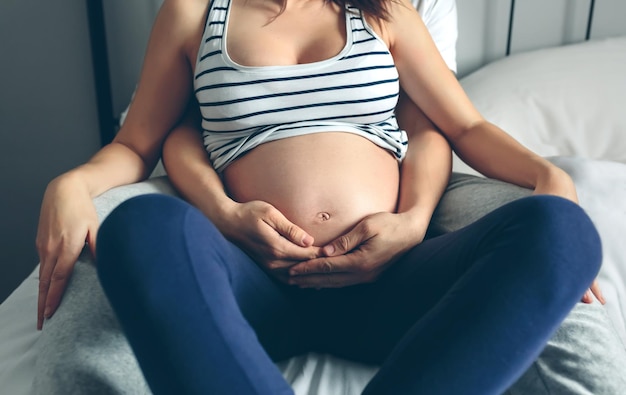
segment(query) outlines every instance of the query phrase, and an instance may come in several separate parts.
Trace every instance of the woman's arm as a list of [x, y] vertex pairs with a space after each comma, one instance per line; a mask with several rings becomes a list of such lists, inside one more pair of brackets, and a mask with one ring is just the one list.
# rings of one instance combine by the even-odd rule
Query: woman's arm
[[188, 46], [197, 34], [193, 20], [199, 20], [197, 26], [201, 28], [202, 17], [189, 1], [177, 0], [166, 0], [156, 19], [151, 35], [137, 92], [125, 123], [112, 143], [101, 149], [86, 163], [54, 179], [48, 186], [43, 197], [36, 242], [41, 264], [38, 306], [38, 329], [42, 327], [44, 317], [49, 318], [57, 308], [76, 260], [86, 241], [95, 252], [95, 236], [99, 225], [92, 198], [115, 186], [131, 183], [145, 178], [154, 166], [160, 154], [160, 147], [165, 136], [176, 123], [189, 98], [191, 90], [191, 70], [188, 58]]
[[390, 22], [386, 24], [386, 33], [400, 76], [403, 87], [407, 93], [444, 134], [457, 154], [472, 167], [487, 176], [534, 189], [536, 193], [547, 193], [561, 196], [576, 201], [576, 193], [570, 178], [566, 173], [524, 147], [496, 126], [486, 121], [474, 107], [456, 79], [449, 71], [437, 50], [419, 16], [407, 1], [390, 3], [392, 17]]

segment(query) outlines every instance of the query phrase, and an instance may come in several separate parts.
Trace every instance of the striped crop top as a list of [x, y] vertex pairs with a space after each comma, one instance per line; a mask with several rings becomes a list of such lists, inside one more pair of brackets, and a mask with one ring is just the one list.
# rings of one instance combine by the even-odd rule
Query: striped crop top
[[300, 135], [322, 132], [345, 132], [357, 134], [388, 150], [399, 160], [404, 157], [407, 146], [407, 134], [398, 128], [394, 110], [398, 100], [399, 84], [398, 74], [387, 46], [371, 29], [357, 8], [346, 6], [347, 42], [342, 51], [330, 59], [305, 64], [255, 67], [238, 65], [228, 57], [226, 46], [227, 27], [231, 0], [212, 0], [198, 56], [194, 86], [201, 112], [204, 145], [216, 171], [221, 172], [236, 159], [262, 143]]

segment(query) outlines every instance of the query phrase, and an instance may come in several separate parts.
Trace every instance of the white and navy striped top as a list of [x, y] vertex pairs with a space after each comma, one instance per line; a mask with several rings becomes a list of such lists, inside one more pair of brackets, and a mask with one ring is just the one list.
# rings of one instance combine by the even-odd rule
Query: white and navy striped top
[[398, 98], [399, 84], [398, 74], [387, 46], [371, 29], [357, 8], [346, 6], [347, 41], [343, 50], [332, 58], [317, 62], [297, 65], [253, 67], [239, 65], [229, 58], [226, 48], [226, 35], [231, 0], [212, 0], [196, 66], [195, 93], [201, 109], [204, 144], [215, 169], [219, 172], [239, 157], [262, 143], [305, 134], [331, 131], [355, 133], [390, 151], [399, 161], [404, 157], [407, 146], [407, 134], [398, 128], [394, 110]]

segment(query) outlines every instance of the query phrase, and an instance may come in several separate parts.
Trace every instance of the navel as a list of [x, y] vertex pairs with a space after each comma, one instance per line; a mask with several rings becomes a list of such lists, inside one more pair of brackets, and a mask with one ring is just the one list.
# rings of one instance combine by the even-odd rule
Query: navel
[[318, 221], [323, 222], [330, 220], [331, 216], [328, 212], [319, 212], [318, 214], [317, 212], [316, 218]]

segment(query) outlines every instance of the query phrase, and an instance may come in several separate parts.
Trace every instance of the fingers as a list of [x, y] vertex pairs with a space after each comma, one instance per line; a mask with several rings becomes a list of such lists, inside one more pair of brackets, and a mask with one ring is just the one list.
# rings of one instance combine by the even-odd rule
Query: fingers
[[265, 262], [264, 266], [271, 271], [281, 271], [286, 272], [285, 269], [289, 268], [295, 265], [301, 261], [285, 260], [273, 260], [271, 261]]
[[77, 255], [75, 256], [70, 256], [62, 260], [60, 259], [55, 266], [49, 280], [49, 288], [48, 290], [44, 308], [44, 318], [47, 319], [51, 317], [59, 306], [62, 297], [67, 285], [69, 279], [71, 275], [74, 264], [78, 257]]
[[605, 304], [606, 300], [603, 295], [598, 280], [596, 280], [598, 279], [594, 280], [590, 288], [590, 292], [603, 304]]
[[324, 254], [329, 257], [343, 255], [348, 253], [362, 244], [367, 240], [372, 237], [365, 222], [361, 222], [350, 231], [340, 236], [322, 248]]
[[587, 290], [583, 296], [581, 300], [581, 302], [588, 304], [594, 303], [593, 302], [593, 295], [591, 291], [592, 290]]
[[324, 274], [342, 272], [348, 272], [353, 271], [354, 265], [352, 256], [344, 255], [330, 258], [319, 258], [297, 263], [290, 268], [289, 273], [292, 276], [296, 276], [318, 274]]
[[259, 249], [266, 251], [268, 256], [279, 265], [273, 268], [285, 268], [293, 265], [293, 261], [299, 261], [312, 259], [320, 255], [320, 248], [313, 245], [313, 237], [296, 225], [290, 222], [284, 215], [272, 207], [269, 212], [263, 217], [263, 221], [268, 227], [261, 231], [264, 235], [265, 240], [262, 240]]
[[267, 255], [276, 266], [272, 268], [284, 268], [292, 266], [297, 261], [302, 261], [317, 258], [320, 254], [320, 248], [315, 246], [303, 247], [297, 245], [281, 237], [272, 241], [270, 245], [263, 245], [259, 247], [267, 251]]
[[375, 280], [381, 271], [381, 267], [367, 262], [362, 251], [358, 250], [347, 255], [343, 255], [335, 257], [314, 259], [293, 265], [289, 270], [290, 280], [290, 284], [302, 286], [310, 286], [317, 287], [323, 282], [326, 277], [333, 277], [333, 286], [337, 287], [370, 282]]
[[302, 229], [288, 220], [280, 211], [273, 209], [267, 218], [266, 223], [276, 230], [282, 237], [295, 244], [302, 247], [308, 247], [313, 245], [314, 238]]
[[305, 288], [336, 288], [359, 284], [367, 283], [375, 281], [380, 271], [378, 270], [370, 270], [368, 264], [359, 264], [363, 258], [359, 252], [330, 258], [321, 258], [303, 262], [293, 266], [289, 271], [289, 284]]
[[93, 226], [95, 227], [89, 229], [87, 235], [86, 241], [92, 255], [95, 259], [96, 253], [96, 248], [97, 230], [98, 230], [97, 226]]
[[330, 273], [334, 271], [337, 272], [337, 268], [333, 264], [333, 263], [327, 260], [315, 260], [313, 261], [307, 261], [298, 263], [290, 268], [289, 273], [290, 276], [299, 276], [303, 275]]
[[44, 314], [47, 296], [50, 284], [49, 278], [52, 274], [49, 274], [54, 267], [56, 260], [56, 256], [39, 254], [44, 257], [40, 260], [41, 262], [39, 270], [39, 283], [38, 296], [37, 319], [37, 329], [41, 330], [43, 326]]
[[598, 281], [594, 280], [592, 284], [582, 297], [581, 301], [588, 304], [593, 303], [595, 297], [601, 304], [605, 304], [606, 301], [603, 295]]
[[45, 254], [41, 254], [44, 258], [40, 267], [39, 288], [37, 315], [37, 328], [41, 331], [44, 319], [50, 318], [54, 313], [59, 305], [74, 265], [81, 251], [81, 246], [71, 248], [67, 248], [57, 257], [56, 252]]

